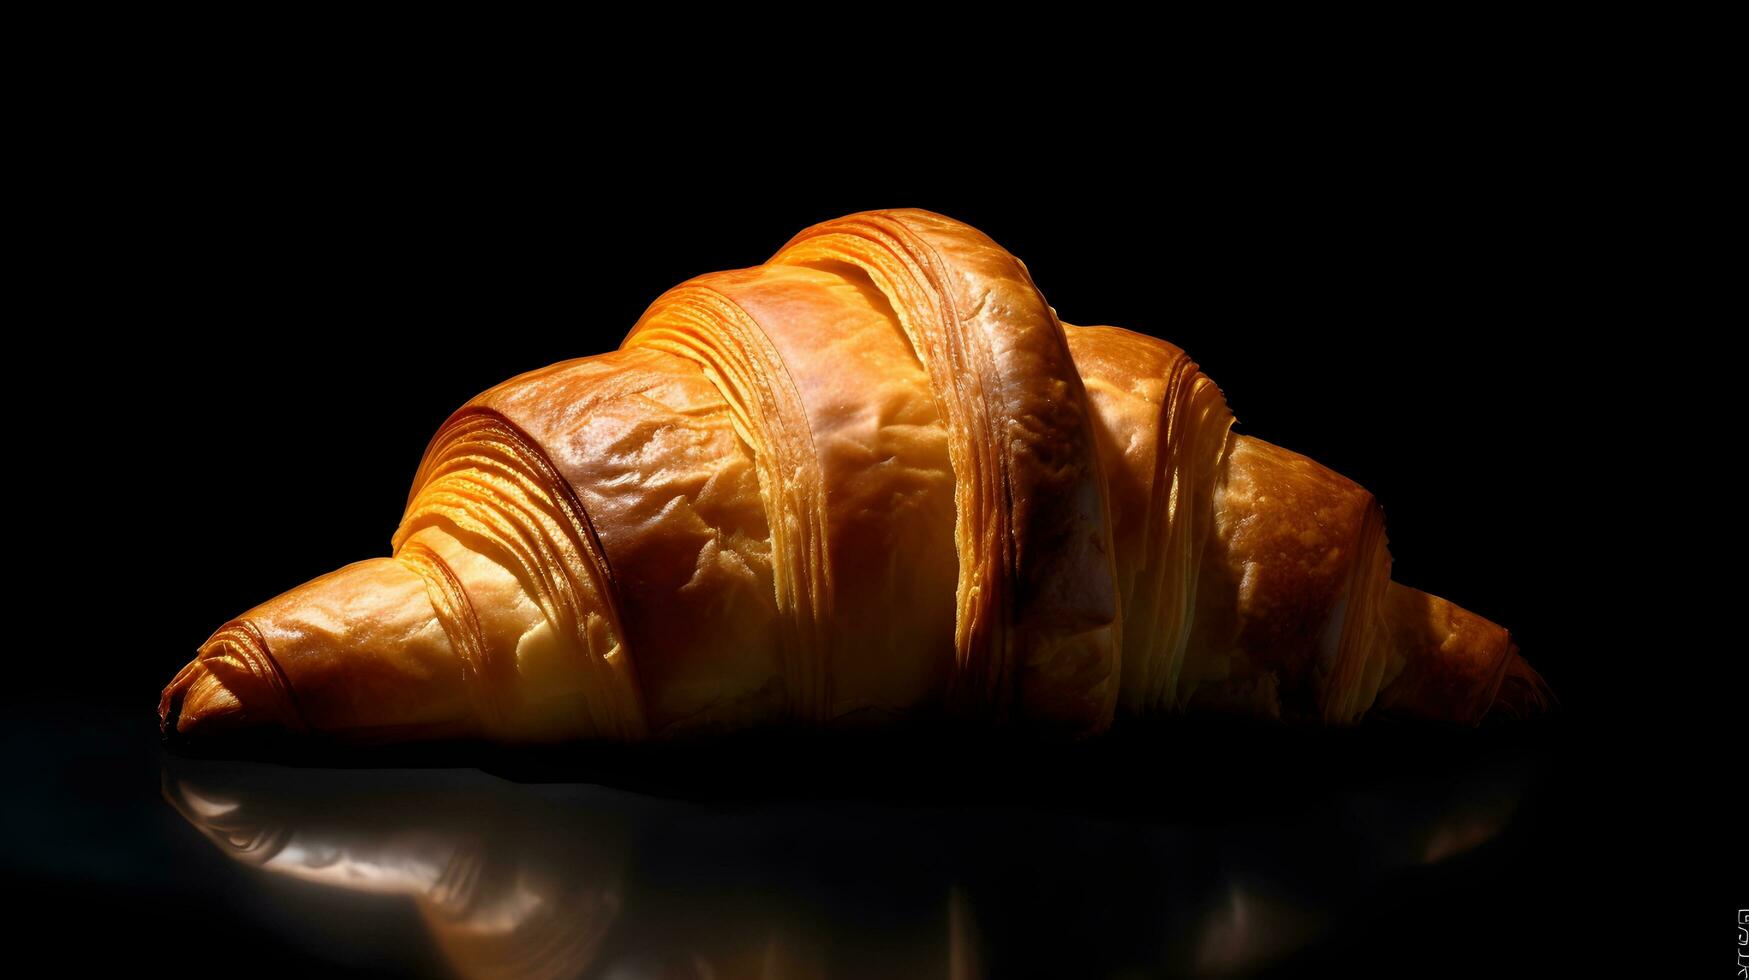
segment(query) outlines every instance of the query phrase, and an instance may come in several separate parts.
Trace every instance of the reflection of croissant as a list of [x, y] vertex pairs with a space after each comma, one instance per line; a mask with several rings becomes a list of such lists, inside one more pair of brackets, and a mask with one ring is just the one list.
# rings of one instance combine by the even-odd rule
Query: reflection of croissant
[[[167, 758], [161, 780], [164, 798], [228, 857], [270, 875], [296, 878], [327, 889], [409, 897], [452, 973], [462, 977], [888, 977], [1221, 975], [1255, 971], [1426, 886], [1402, 874], [1486, 844], [1509, 827], [1534, 768], [1501, 759], [1442, 766], [1442, 779], [1389, 788], [1322, 775], [1305, 780], [1285, 814], [1270, 793], [1185, 793], [1144, 803], [1116, 823], [1097, 813], [1125, 796], [1087, 793], [1153, 754], [1113, 739], [1112, 751], [990, 753], [977, 774], [911, 797], [899, 808], [841, 782], [806, 800], [740, 802], [697, 787], [691, 764], [640, 760], [688, 787], [683, 800], [583, 783], [529, 784], [460, 769], [324, 769]], [[293, 922], [314, 950], [328, 948], [320, 921], [302, 913], [323, 896], [263, 889], [253, 908]], [[852, 773], [895, 760], [894, 770], [937, 772], [931, 758], [839, 743], [831, 758]], [[969, 797], [989, 805], [1031, 798], [1042, 785], [1065, 805], [991, 823], [988, 806], [951, 805]], [[1279, 786], [1305, 752], [1267, 759], [1259, 782]], [[1174, 770], [1181, 785], [1210, 786], [1209, 769]], [[1224, 812], [1237, 805], [1248, 817], [1206, 825], [1210, 804]], [[378, 913], [393, 920], [402, 911], [390, 901]]]
[[426, 449], [390, 557], [357, 562], [291, 590], [223, 626], [165, 689], [159, 708], [165, 733], [208, 734], [262, 727], [389, 740], [458, 736], [518, 742], [582, 738], [630, 739], [776, 723], [852, 723], [935, 716], [1090, 734], [1124, 717], [1209, 709], [1341, 724], [1377, 712], [1475, 722], [1491, 709], [1519, 713], [1546, 705], [1548, 691], [1499, 627], [1441, 599], [1392, 583], [1380, 509], [1367, 491], [1304, 457], [1229, 431], [1233, 420], [1218, 389], [1175, 346], [1115, 328], [1062, 325], [1021, 262], [974, 229], [926, 211], [857, 213], [804, 230], [761, 267], [700, 276], [659, 297], [617, 351], [535, 370], [480, 395], [448, 419]]

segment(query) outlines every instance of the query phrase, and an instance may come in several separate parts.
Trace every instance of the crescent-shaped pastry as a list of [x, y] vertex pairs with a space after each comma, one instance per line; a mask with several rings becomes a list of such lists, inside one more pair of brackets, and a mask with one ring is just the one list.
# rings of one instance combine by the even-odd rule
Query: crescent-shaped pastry
[[1062, 324], [1020, 261], [975, 229], [925, 210], [855, 213], [802, 231], [760, 267], [698, 276], [662, 294], [631, 328], [620, 350], [534, 370], [479, 395], [452, 415], [428, 444], [389, 555], [354, 563], [266, 602], [221, 627], [162, 692], [159, 717], [167, 738], [269, 731], [369, 741], [475, 737], [497, 742], [632, 741], [775, 726], [870, 726], [941, 720], [1087, 736], [1124, 719], [1208, 711], [1339, 725], [1382, 714], [1474, 724], [1490, 713], [1523, 715], [1547, 708], [1551, 694], [1499, 625], [1391, 580], [1383, 513], [1368, 491], [1306, 457], [1237, 433], [1222, 393], [1178, 347], [1115, 327]]

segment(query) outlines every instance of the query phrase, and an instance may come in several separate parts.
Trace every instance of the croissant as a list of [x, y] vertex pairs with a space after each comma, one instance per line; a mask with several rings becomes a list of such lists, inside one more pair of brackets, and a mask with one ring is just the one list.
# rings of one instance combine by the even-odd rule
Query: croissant
[[385, 742], [459, 738], [497, 742], [632, 741], [779, 726], [862, 726], [935, 719], [1086, 737], [1127, 719], [1210, 712], [1341, 726], [1377, 715], [1477, 724], [1488, 713], [1517, 716], [1547, 709], [1553, 695], [1501, 627], [1438, 597], [1393, 582], [1381, 508], [1366, 490], [1308, 458], [1240, 433], [1218, 387], [1176, 346], [1119, 328], [1061, 323], [1021, 261], [974, 228], [925, 210], [856, 213], [802, 230], [760, 267], [697, 276], [657, 298], [614, 352], [557, 363], [499, 384], [455, 411], [427, 445], [388, 556], [353, 563], [268, 600], [221, 627], [163, 690], [157, 710], [167, 740], [268, 732]]

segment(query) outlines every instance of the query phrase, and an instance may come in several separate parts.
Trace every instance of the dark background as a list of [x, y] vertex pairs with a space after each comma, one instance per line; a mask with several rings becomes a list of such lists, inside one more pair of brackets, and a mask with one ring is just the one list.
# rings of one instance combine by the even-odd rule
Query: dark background
[[[64, 214], [44, 236], [45, 251], [78, 259], [54, 285], [60, 309], [35, 402], [75, 421], [59, 455], [77, 464], [36, 531], [64, 536], [50, 591], [6, 728], [7, 752], [27, 777], [7, 816], [7, 871], [43, 908], [84, 907], [127, 937], [83, 955], [105, 965], [195, 919], [210, 922], [209, 953], [273, 957], [280, 970], [332, 969], [334, 964], [248, 922], [221, 861], [157, 798], [156, 693], [215, 627], [258, 602], [346, 562], [385, 553], [426, 439], [468, 397], [521, 371], [614, 348], [650, 299], [693, 274], [757, 264], [808, 223], [871, 207], [924, 207], [974, 224], [1021, 258], [1065, 321], [1117, 324], [1178, 343], [1220, 384], [1244, 431], [1311, 456], [1369, 488], [1385, 505], [1396, 577], [1503, 623], [1562, 699], [1561, 715], [1523, 738], [1546, 778], [1518, 836], [1450, 881], [1422, 881], [1402, 908], [1370, 918], [1314, 950], [1305, 965], [1393, 974], [1390, 956], [1415, 956], [1428, 920], [1450, 941], [1427, 971], [1571, 963], [1564, 944], [1587, 938], [1587, 905], [1647, 900], [1630, 882], [1648, 866], [1626, 824], [1661, 756], [1633, 726], [1625, 693], [1645, 655], [1624, 620], [1641, 572], [1623, 572], [1625, 542], [1642, 534], [1628, 497], [1642, 477], [1619, 420], [1658, 366], [1648, 351], [1638, 200], [1620, 193], [1625, 171], [1607, 152], [1619, 135], [1596, 116], [1504, 92], [1421, 90], [1337, 110], [1289, 90], [1227, 103], [1164, 98], [1060, 132], [1046, 125], [937, 133], [750, 134], [707, 112], [688, 133], [659, 128], [608, 135], [596, 105], [569, 117], [506, 101], [431, 100], [274, 84], [234, 94], [197, 77], [139, 93], [119, 86], [92, 118], [90, 152], [66, 155]], [[1272, 806], [1243, 776], [1285, 746], [1266, 737], [1205, 750], [1200, 791]], [[1380, 779], [1439, 778], [1392, 729], [1348, 762]]]
[[347, 561], [385, 553], [426, 440], [471, 395], [523, 371], [616, 347], [644, 307], [665, 288], [702, 272], [757, 265], [805, 225], [859, 209], [927, 207], [975, 225], [1026, 261], [1046, 298], [1068, 322], [1117, 324], [1178, 343], [1221, 385], [1244, 431], [1306, 454], [1366, 486], [1384, 503], [1398, 580], [1446, 597], [1512, 628], [1525, 652], [1573, 706], [1584, 708], [1597, 665], [1570, 640], [1590, 555], [1609, 550], [1591, 521], [1613, 491], [1592, 475], [1609, 465], [1614, 393], [1639, 353], [1602, 340], [1624, 318], [1618, 269], [1601, 263], [1615, 215], [1593, 207], [1589, 180], [1547, 133], [1502, 133], [1465, 149], [1419, 130], [1317, 132], [1318, 143], [1232, 148], [1120, 170], [1020, 169], [953, 157], [862, 177], [703, 173], [591, 176], [576, 157], [484, 153], [420, 131], [345, 118], [269, 133], [248, 125], [197, 140], [178, 166], [147, 167], [119, 230], [136, 264], [123, 272], [130, 324], [112, 344], [111, 404], [129, 438], [105, 440], [113, 476], [147, 504], [164, 534], [129, 542], [127, 555], [154, 568], [145, 586], [162, 621], [156, 649], [139, 651], [124, 689], [169, 675], [218, 623], [261, 600]]

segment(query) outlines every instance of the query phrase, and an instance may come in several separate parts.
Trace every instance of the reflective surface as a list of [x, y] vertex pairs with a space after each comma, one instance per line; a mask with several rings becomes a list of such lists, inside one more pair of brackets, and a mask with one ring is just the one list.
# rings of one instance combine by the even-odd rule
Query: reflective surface
[[1274, 975], [1322, 968], [1381, 974], [1433, 949], [1441, 960], [1483, 963], [1529, 933], [1521, 911], [1551, 886], [1550, 869], [1568, 858], [1558, 767], [1565, 740], [1554, 727], [1458, 732], [1392, 728], [1362, 733], [1291, 732], [1184, 725], [1069, 748], [875, 738], [741, 741], [699, 750], [638, 751], [582, 758], [476, 757], [480, 767], [316, 765], [187, 758], [147, 743], [160, 827], [147, 838], [179, 854], [162, 888], [203, 910], [156, 927], [156, 937], [215, 969], [497, 977], [912, 977]]

